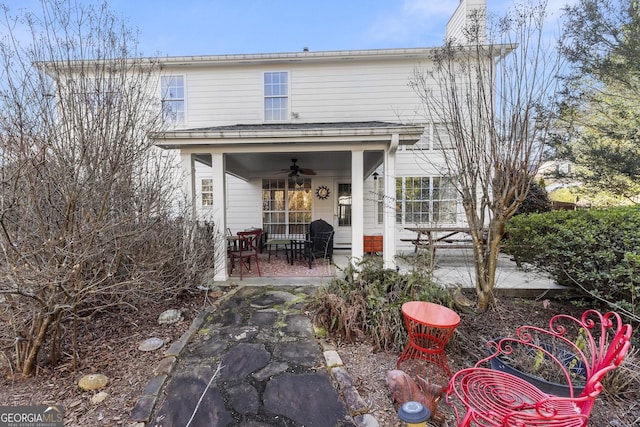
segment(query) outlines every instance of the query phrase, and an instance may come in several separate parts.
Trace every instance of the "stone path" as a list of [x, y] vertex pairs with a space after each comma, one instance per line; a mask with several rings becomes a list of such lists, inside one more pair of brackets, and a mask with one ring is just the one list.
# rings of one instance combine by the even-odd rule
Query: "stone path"
[[204, 312], [196, 319], [187, 333], [167, 350], [166, 357], [155, 369], [156, 377], [152, 378], [132, 411], [131, 420], [147, 426], [235, 426], [258, 427], [274, 426], [337, 427], [377, 427], [378, 423], [367, 411], [366, 406], [355, 389], [348, 374], [335, 350], [324, 348], [315, 336], [311, 322], [301, 311], [305, 299], [318, 288], [313, 286], [281, 287], [248, 286], [237, 288], [225, 296], [218, 305]]

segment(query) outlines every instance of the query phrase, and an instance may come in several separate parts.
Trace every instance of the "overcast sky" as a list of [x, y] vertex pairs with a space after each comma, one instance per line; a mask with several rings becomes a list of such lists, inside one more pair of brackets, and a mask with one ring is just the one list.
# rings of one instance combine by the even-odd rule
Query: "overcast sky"
[[[460, 0], [181, 0], [108, 0], [111, 10], [139, 32], [140, 49], [145, 56], [215, 55], [219, 54], [291, 52], [300, 51], [305, 47], [315, 51], [416, 47], [430, 47], [442, 44], [446, 24]], [[502, 14], [515, 0], [487, 0], [489, 12]], [[0, 0], [12, 8], [39, 8], [39, 0]], [[560, 15], [559, 11], [569, 0], [548, 0], [549, 10], [554, 18]], [[95, 0], [69, 0], [87, 4]]]

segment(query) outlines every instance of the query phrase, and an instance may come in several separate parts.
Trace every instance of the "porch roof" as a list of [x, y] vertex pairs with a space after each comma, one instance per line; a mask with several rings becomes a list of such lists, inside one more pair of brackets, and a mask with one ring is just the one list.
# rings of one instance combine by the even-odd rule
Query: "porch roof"
[[269, 144], [304, 143], [325, 143], [348, 142], [360, 143], [367, 142], [389, 142], [392, 135], [398, 135], [400, 145], [411, 145], [419, 140], [424, 131], [424, 125], [409, 124], [375, 121], [361, 122], [303, 123], [236, 124], [212, 127], [165, 131], [154, 133], [150, 135], [157, 145], [166, 148], [175, 148], [198, 145], [257, 144], [265, 143]]

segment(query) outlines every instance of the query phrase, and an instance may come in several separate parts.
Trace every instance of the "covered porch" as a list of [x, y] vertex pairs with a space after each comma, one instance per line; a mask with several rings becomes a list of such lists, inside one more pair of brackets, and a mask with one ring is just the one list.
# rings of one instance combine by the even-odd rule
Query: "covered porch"
[[[256, 227], [286, 235], [303, 232], [308, 223], [316, 219], [323, 219], [335, 227], [335, 248], [348, 251], [351, 258], [360, 259], [364, 253], [363, 236], [368, 232], [364, 201], [372, 195], [365, 193], [365, 182], [375, 171], [381, 171], [384, 177], [378, 190], [386, 201], [395, 198], [395, 155], [399, 146], [412, 144], [419, 140], [424, 130], [423, 126], [381, 122], [361, 122], [357, 123], [238, 125], [202, 129], [176, 130], [152, 135], [158, 146], [169, 149], [179, 149], [185, 191], [192, 203], [193, 216], [201, 219], [204, 211], [220, 231], [230, 229], [234, 233], [245, 228]], [[392, 205], [386, 202], [379, 231], [383, 236], [383, 256], [385, 267], [394, 269], [395, 241], [395, 212]], [[210, 205], [203, 205], [201, 198], [202, 188], [198, 180], [198, 171], [204, 171], [211, 181]], [[228, 261], [223, 251], [219, 251], [214, 280], [225, 281], [228, 277]], [[304, 208], [295, 207], [288, 199], [297, 196], [303, 201]], [[276, 205], [285, 207], [280, 211], [271, 205]], [[286, 197], [281, 202], [277, 197]]]

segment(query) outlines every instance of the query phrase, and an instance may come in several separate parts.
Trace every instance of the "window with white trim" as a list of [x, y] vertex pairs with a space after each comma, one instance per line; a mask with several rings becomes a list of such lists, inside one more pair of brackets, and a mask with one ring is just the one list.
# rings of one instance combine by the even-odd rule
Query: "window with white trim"
[[454, 181], [447, 177], [397, 177], [396, 182], [396, 222], [403, 225], [449, 223], [456, 223], [458, 202], [457, 192]]
[[408, 148], [410, 150], [435, 150], [454, 149], [454, 141], [446, 124], [442, 123], [431, 123], [425, 127], [424, 133], [422, 135], [420, 140]]
[[92, 117], [104, 117], [110, 114], [117, 113], [118, 109], [123, 107], [119, 106], [120, 101], [121, 79], [108, 76], [98, 76], [96, 77], [86, 77], [75, 81], [71, 79], [69, 89], [75, 92], [76, 98], [76, 104], [81, 108], [86, 108], [86, 113]]
[[280, 121], [289, 121], [288, 72], [264, 72], [264, 112], [265, 122]]
[[203, 207], [208, 206], [213, 206], [213, 179], [209, 178], [205, 178], [201, 180], [201, 199]]
[[275, 235], [284, 236], [304, 236], [308, 231], [308, 227], [311, 221], [313, 194], [311, 190], [311, 178], [293, 177], [286, 179], [262, 179], [262, 208], [263, 230], [271, 236]]
[[454, 144], [452, 136], [451, 138], [450, 130], [446, 124], [439, 123], [432, 126], [432, 150], [437, 150], [454, 149]]
[[161, 76], [161, 98], [163, 119], [166, 124], [175, 124], [184, 123], [185, 117], [185, 97], [184, 76], [180, 75], [171, 75], [167, 76]]

